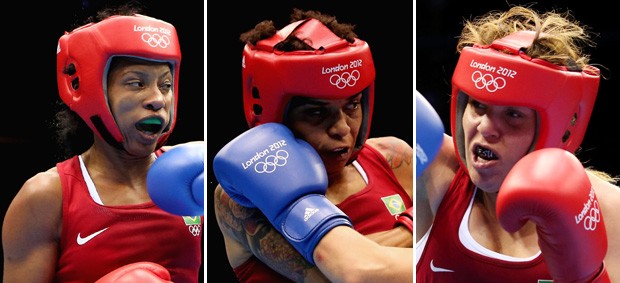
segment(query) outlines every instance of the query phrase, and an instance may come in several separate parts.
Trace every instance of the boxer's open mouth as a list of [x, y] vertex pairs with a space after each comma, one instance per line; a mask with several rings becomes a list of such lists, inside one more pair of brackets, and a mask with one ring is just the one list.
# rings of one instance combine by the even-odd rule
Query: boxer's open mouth
[[163, 127], [163, 120], [160, 118], [155, 117], [151, 117], [146, 119], [142, 120], [137, 123], [136, 124], [136, 129], [143, 132], [150, 134], [154, 134], [160, 132]]
[[498, 158], [491, 150], [484, 148], [480, 146], [476, 146], [475, 151], [474, 149], [474, 154], [478, 157], [485, 160], [497, 160]]

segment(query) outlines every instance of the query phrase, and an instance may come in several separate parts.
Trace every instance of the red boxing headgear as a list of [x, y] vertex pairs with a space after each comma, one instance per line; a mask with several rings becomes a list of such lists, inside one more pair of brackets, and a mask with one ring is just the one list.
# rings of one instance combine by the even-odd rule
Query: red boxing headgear
[[97, 23], [90, 23], [66, 33], [59, 39], [57, 50], [57, 80], [60, 96], [65, 103], [82, 118], [91, 129], [101, 138], [114, 145], [118, 145], [123, 141], [123, 137], [109, 108], [107, 96], [107, 76], [110, 62], [113, 57], [124, 56], [159, 62], [165, 62], [170, 64], [173, 72], [173, 106], [171, 110], [170, 124], [166, 126], [167, 132], [161, 136], [157, 143], [159, 148], [165, 143], [175, 124], [178, 92], [179, 71], [181, 58], [181, 53], [176, 31], [174, 26], [164, 21], [143, 15], [136, 14], [131, 16], [112, 16]]
[[582, 71], [572, 71], [563, 66], [558, 66], [544, 60], [531, 58], [520, 50], [531, 45], [536, 35], [534, 31], [520, 31], [494, 41], [490, 46], [481, 46], [465, 47], [462, 51], [452, 78], [451, 119], [451, 129], [455, 146], [464, 167], [464, 141], [462, 125], [462, 115], [469, 96], [485, 104], [529, 107], [536, 111], [538, 120], [537, 131], [531, 150], [552, 147], [562, 148], [575, 153], [582, 141], [594, 106], [600, 79], [600, 70], [592, 66], [586, 66]]
[[[255, 46], [247, 43], [243, 51], [242, 69], [244, 109], [247, 123], [251, 127], [270, 122], [282, 122], [288, 105], [292, 97], [299, 96], [320, 99], [341, 99], [348, 98], [358, 93], [363, 93], [362, 105], [364, 117], [356, 143], [356, 149], [360, 148], [368, 136], [370, 127], [374, 100], [374, 91], [375, 69], [369, 46], [366, 42], [356, 38], [354, 42], [350, 43], [334, 34], [331, 30], [316, 19], [306, 19], [289, 24], [270, 38], [257, 42]], [[287, 52], [274, 49], [274, 46], [290, 36], [294, 36], [309, 44], [315, 50], [298, 50]]]

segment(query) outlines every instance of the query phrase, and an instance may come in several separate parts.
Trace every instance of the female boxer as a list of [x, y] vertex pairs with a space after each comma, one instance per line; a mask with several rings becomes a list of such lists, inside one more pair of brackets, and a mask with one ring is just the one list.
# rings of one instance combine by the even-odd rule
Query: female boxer
[[[274, 122], [283, 123], [293, 131], [297, 137], [306, 141], [319, 153], [321, 166], [325, 167], [328, 175], [327, 198], [349, 216], [357, 231], [382, 244], [412, 247], [412, 191], [413, 171], [412, 162], [413, 152], [409, 143], [394, 137], [368, 138], [373, 109], [375, 70], [369, 45], [354, 35], [352, 25], [340, 23], [332, 16], [313, 11], [293, 10], [291, 24], [277, 31], [270, 21], [261, 22], [252, 30], [242, 35], [241, 39], [246, 43], [243, 53], [242, 70], [244, 107], [248, 124], [251, 128]], [[245, 203], [236, 202], [218, 186], [215, 192], [215, 211], [225, 242], [228, 259], [240, 282], [318, 281], [326, 279], [290, 246], [259, 210], [244, 208]], [[299, 183], [299, 178], [290, 176], [278, 182]]]
[[592, 43], [586, 29], [568, 15], [551, 12], [540, 14], [529, 8], [516, 6], [505, 12], [491, 12], [466, 23], [457, 46], [460, 57], [452, 78], [451, 123], [452, 137], [446, 137], [438, 156], [416, 181], [416, 197], [417, 244], [416, 277], [419, 282], [498, 282], [538, 282], [546, 280], [557, 282], [612, 282], [620, 280], [620, 236], [619, 215], [616, 211], [620, 201], [620, 189], [611, 183], [614, 179], [601, 172], [586, 171], [573, 154], [579, 148], [592, 112], [599, 85], [600, 71], [591, 65], [583, 49]]
[[[203, 216], [181, 216], [168, 213], [154, 204], [146, 189], [146, 175], [151, 165], [165, 150], [164, 144], [175, 126], [181, 53], [175, 27], [165, 21], [138, 14], [136, 10], [126, 10], [122, 7], [118, 10], [105, 10], [99, 14], [100, 21], [87, 24], [64, 34], [57, 43], [57, 77], [60, 96], [67, 108], [56, 115], [59, 137], [83, 138], [83, 140], [64, 140], [74, 155], [46, 171], [35, 175], [25, 182], [8, 209], [3, 224], [4, 282], [143, 282], [198, 282], [200, 274]], [[86, 148], [74, 148], [70, 146], [86, 144]]]

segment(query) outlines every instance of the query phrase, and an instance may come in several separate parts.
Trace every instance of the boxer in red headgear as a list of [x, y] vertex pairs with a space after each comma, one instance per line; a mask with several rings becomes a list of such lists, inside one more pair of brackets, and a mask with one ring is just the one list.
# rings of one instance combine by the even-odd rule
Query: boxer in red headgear
[[[584, 168], [573, 152], [579, 147], [591, 115], [600, 77], [598, 69], [588, 64], [588, 56], [582, 53], [582, 44], [592, 43], [584, 28], [565, 14], [550, 12], [539, 14], [530, 8], [515, 6], [505, 12], [494, 11], [466, 23], [457, 48], [462, 54], [453, 76], [452, 118], [452, 137], [445, 135], [438, 154], [425, 154], [424, 169], [416, 180], [416, 282], [618, 282], [620, 255], [620, 217], [617, 208], [620, 203], [620, 188], [612, 184], [616, 179], [603, 172]], [[281, 227], [287, 234], [286, 239], [305, 253], [330, 280], [352, 282], [411, 282], [412, 264], [405, 255], [412, 250], [377, 245], [351, 229], [345, 220], [334, 225], [333, 213], [321, 218], [325, 223], [309, 217], [290, 216], [298, 211], [297, 204], [316, 197], [316, 192], [305, 193], [303, 189], [292, 206], [278, 207], [288, 212]], [[242, 187], [228, 187], [235, 182], [225, 173], [227, 190], [243, 194], [230, 196], [251, 206], [261, 195], [268, 196], [272, 187], [280, 188], [281, 184], [249, 191]], [[436, 123], [435, 115], [415, 114], [424, 125], [415, 125], [434, 134], [443, 128]], [[305, 227], [307, 221], [317, 233], [309, 233], [310, 240], [293, 236], [290, 227]], [[262, 200], [255, 203], [272, 217], [275, 209], [265, 207]], [[436, 140], [426, 139], [424, 132], [417, 132], [416, 143]], [[433, 152], [434, 147], [423, 144], [421, 153]], [[416, 111], [435, 112], [424, 103]], [[251, 174], [240, 174], [243, 180]], [[263, 177], [251, 176], [260, 181]]]
[[160, 128], [164, 131], [158, 139], [158, 148], [165, 143], [175, 124], [178, 92], [178, 83], [181, 54], [175, 28], [168, 23], [142, 15], [137, 15], [133, 17], [122, 17], [114, 16], [107, 20], [105, 25], [88, 24], [78, 28], [60, 38], [57, 51], [57, 76], [59, 93], [64, 103], [80, 116], [98, 137], [117, 147], [122, 148], [123, 136], [109, 106], [109, 99], [107, 91], [107, 76], [114, 58], [121, 56], [169, 64], [173, 78], [171, 82], [172, 100], [166, 109], [170, 118], [168, 122], [157, 118], [142, 120], [138, 126]]
[[[315, 11], [303, 11], [294, 9], [289, 25], [277, 31], [270, 20], [261, 23], [240, 37], [246, 43], [242, 56], [242, 84], [244, 108], [247, 123], [258, 136], [269, 135], [267, 131], [261, 134], [259, 126], [275, 123], [285, 124], [296, 137], [308, 143], [320, 155], [320, 162], [307, 162], [318, 167], [324, 167], [328, 177], [325, 197], [347, 215], [357, 231], [384, 245], [412, 247], [412, 211], [413, 151], [409, 142], [393, 137], [369, 138], [374, 99], [375, 68], [369, 45], [354, 34], [352, 25], [340, 23], [332, 16]], [[228, 259], [240, 282], [280, 282], [284, 281], [325, 280], [322, 274], [304, 259], [269, 223], [263, 214], [255, 208], [243, 207], [252, 205], [236, 195], [228, 195], [219, 185], [215, 191], [215, 210], [219, 225], [225, 240]], [[274, 185], [271, 194], [287, 194], [298, 186], [307, 185], [298, 178], [291, 177], [277, 185], [285, 191], [278, 192]], [[231, 172], [217, 172], [217, 177]], [[294, 170], [311, 173], [303, 168]]]
[[600, 70], [588, 63], [588, 57], [581, 48], [593, 43], [585, 29], [566, 15], [553, 12], [540, 14], [529, 8], [516, 6], [505, 12], [491, 12], [474, 20], [466, 22], [457, 47], [460, 57], [452, 77], [451, 124], [452, 137], [446, 136], [439, 154], [416, 181], [417, 223], [416, 272], [417, 282], [536, 282], [615, 282], [620, 280], [620, 224], [620, 215], [617, 210], [620, 204], [620, 189], [614, 185], [615, 179], [602, 172], [584, 168], [574, 154], [579, 149], [592, 113], [600, 79]]
[[[56, 122], [60, 139], [71, 133], [86, 140], [76, 142], [67, 138], [65, 144], [83, 146], [70, 148], [67, 157], [53, 168], [35, 175], [25, 182], [8, 209], [3, 225], [4, 282], [198, 282], [201, 264], [203, 215], [175, 215], [163, 210], [152, 201], [147, 190], [146, 175], [154, 161], [172, 146], [163, 146], [175, 125], [181, 53], [175, 27], [167, 22], [140, 14], [129, 5], [118, 8], [100, 11], [97, 20], [61, 35], [57, 48], [57, 73], [59, 93], [65, 108], [58, 113]], [[182, 177], [176, 188], [180, 194], [192, 170], [176, 170], [166, 166], [167, 180]], [[203, 155], [184, 154], [176, 159], [193, 164], [203, 172]]]

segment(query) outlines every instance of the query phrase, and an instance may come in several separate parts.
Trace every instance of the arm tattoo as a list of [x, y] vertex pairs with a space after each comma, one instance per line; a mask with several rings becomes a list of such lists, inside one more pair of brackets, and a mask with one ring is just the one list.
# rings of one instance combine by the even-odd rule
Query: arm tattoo
[[400, 168], [404, 164], [411, 165], [413, 158], [413, 149], [409, 146], [397, 141], [389, 139], [385, 142], [380, 143], [379, 147], [383, 148], [385, 153], [385, 157], [389, 164], [392, 169]]
[[253, 255], [277, 272], [297, 282], [303, 282], [308, 270], [316, 267], [306, 261], [278, 231], [274, 229], [271, 224], [261, 211], [255, 208], [249, 208], [243, 207], [235, 202], [226, 194], [221, 189], [217, 189], [215, 195], [216, 201], [215, 208], [218, 212], [216, 214], [219, 221], [223, 233], [234, 239], [251, 251]]

